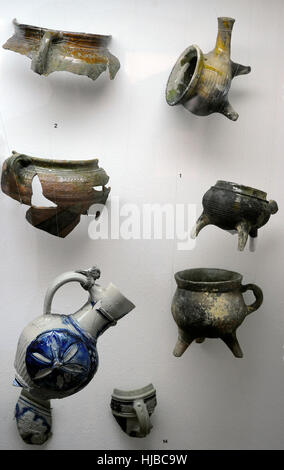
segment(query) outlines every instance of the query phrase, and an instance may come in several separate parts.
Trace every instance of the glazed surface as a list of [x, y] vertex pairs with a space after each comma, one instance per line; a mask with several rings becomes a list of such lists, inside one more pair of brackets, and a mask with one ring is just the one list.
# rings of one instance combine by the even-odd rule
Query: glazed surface
[[[110, 189], [105, 186], [109, 179], [105, 171], [98, 166], [98, 160], [68, 161], [36, 158], [14, 152], [13, 155], [4, 162], [2, 171], [1, 186], [3, 192], [21, 203], [32, 206], [26, 213], [27, 220], [34, 226], [56, 236], [65, 237], [72, 231], [79, 222], [82, 214], [87, 214], [88, 209], [95, 204], [105, 205]], [[32, 180], [37, 175], [42, 186], [42, 192], [45, 197], [56, 205], [56, 207], [39, 207], [32, 205]]]
[[107, 36], [95, 34], [77, 33], [55, 30], [28, 25], [18, 23], [14, 20], [15, 33], [3, 46], [4, 49], [8, 49], [27, 56], [32, 60], [32, 68], [36, 73], [47, 75], [55, 71], [66, 71], [81, 75], [85, 75], [95, 81], [108, 67], [110, 78], [113, 79], [120, 67], [119, 61], [107, 48], [108, 43], [110, 42], [111, 36]]

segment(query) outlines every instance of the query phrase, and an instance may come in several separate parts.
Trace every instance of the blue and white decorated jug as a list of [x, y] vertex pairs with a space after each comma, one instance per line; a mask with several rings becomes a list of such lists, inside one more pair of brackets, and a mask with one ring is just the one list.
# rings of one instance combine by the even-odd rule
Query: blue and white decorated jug
[[[86, 271], [67, 272], [57, 277], [47, 291], [44, 303], [44, 313], [26, 326], [19, 339], [15, 362], [16, 374], [14, 384], [23, 388], [16, 407], [16, 418], [19, 432], [26, 443], [43, 444], [51, 434], [51, 418], [50, 399], [67, 397], [77, 392], [87, 385], [93, 377], [98, 367], [98, 356], [96, 346], [98, 337], [111, 326], [135, 307], [112, 283], [105, 289], [94, 282], [100, 277], [100, 270], [94, 267]], [[88, 300], [78, 311], [71, 315], [53, 314], [51, 308], [54, 295], [59, 288], [68, 282], [79, 282], [89, 294]]]

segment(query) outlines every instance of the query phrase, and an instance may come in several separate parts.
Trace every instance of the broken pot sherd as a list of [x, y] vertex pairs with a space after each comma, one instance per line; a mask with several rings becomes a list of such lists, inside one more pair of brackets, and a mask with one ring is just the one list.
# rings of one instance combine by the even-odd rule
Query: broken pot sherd
[[[30, 224], [53, 235], [64, 238], [75, 228], [80, 221], [81, 215], [87, 214], [90, 207], [97, 204], [100, 209], [106, 202], [110, 189], [106, 187], [109, 178], [104, 169], [98, 167], [98, 159], [72, 161], [62, 160], [43, 159], [12, 152], [12, 156], [3, 163], [1, 183], [2, 192], [23, 204], [31, 206], [26, 213], [26, 218]], [[32, 205], [32, 182], [35, 176], [38, 176], [42, 189], [43, 196], [53, 203], [52, 207], [40, 207]], [[96, 214], [99, 216], [100, 210]]]
[[108, 50], [107, 46], [111, 40], [111, 36], [107, 35], [89, 34], [54, 30], [25, 24], [20, 24], [14, 19], [15, 34], [3, 45], [3, 48], [25, 55], [31, 59], [31, 68], [35, 73], [46, 76], [56, 71], [65, 71], [80, 75], [84, 75], [95, 81], [108, 67], [110, 79], [114, 79], [120, 67], [119, 60]]
[[143, 438], [147, 436], [153, 427], [151, 423], [150, 418], [157, 404], [156, 391], [153, 385], [151, 384], [137, 390], [125, 391], [114, 388], [111, 401], [111, 409], [114, 417], [123, 431], [131, 437]]

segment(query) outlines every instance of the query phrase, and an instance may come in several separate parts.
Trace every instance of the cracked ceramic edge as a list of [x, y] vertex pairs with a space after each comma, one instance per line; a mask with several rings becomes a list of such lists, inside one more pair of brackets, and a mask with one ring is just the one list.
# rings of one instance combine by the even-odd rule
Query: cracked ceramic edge
[[84, 75], [95, 81], [108, 67], [110, 79], [114, 79], [120, 67], [120, 61], [108, 50], [107, 46], [111, 40], [111, 36], [107, 35], [90, 34], [53, 30], [25, 24], [20, 24], [14, 19], [15, 34], [6, 41], [2, 48], [8, 49], [26, 56], [32, 60], [31, 68], [36, 73], [46, 76], [55, 71], [66, 71], [80, 75]]
[[131, 437], [135, 437], [139, 438], [146, 437], [149, 433], [153, 426], [150, 421], [150, 417], [154, 411], [157, 404], [156, 391], [152, 383], [144, 387], [130, 391], [125, 391], [117, 389], [114, 389], [111, 397], [111, 401], [110, 405], [113, 416], [123, 431]]
[[116, 400], [123, 401], [132, 401], [138, 399], [143, 399], [156, 394], [156, 390], [152, 384], [150, 384], [146, 386], [139, 389], [137, 389], [130, 391], [126, 391], [118, 389], [114, 389], [112, 394], [112, 398]]
[[[59, 237], [65, 237], [74, 229], [79, 222], [82, 214], [87, 214], [88, 209], [94, 204], [102, 205], [106, 203], [110, 189], [105, 186], [109, 179], [104, 169], [98, 166], [98, 159], [73, 161], [67, 160], [57, 160], [37, 158], [15, 152], [3, 163], [1, 183], [2, 192], [23, 204], [31, 206], [26, 215], [27, 221], [37, 228]], [[32, 180], [37, 175], [42, 186], [42, 192], [44, 196], [56, 205], [56, 207], [38, 207], [31, 204], [32, 193]], [[94, 187], [101, 187], [101, 189], [94, 189]]]

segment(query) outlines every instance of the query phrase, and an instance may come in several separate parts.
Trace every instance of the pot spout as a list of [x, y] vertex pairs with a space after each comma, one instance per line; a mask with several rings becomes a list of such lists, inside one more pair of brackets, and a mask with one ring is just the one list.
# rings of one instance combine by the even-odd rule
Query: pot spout
[[235, 19], [227, 17], [218, 17], [218, 31], [215, 48], [215, 52], [217, 55], [224, 54], [228, 55], [228, 57], [230, 57], [231, 45], [231, 36], [233, 27], [235, 20]]
[[250, 73], [250, 67], [235, 63], [230, 59], [231, 49], [231, 36], [235, 19], [226, 17], [218, 17], [218, 31], [215, 48], [205, 55], [198, 46], [194, 45], [190, 46], [181, 54], [172, 70], [167, 83], [166, 94], [167, 103], [171, 106], [181, 104], [189, 111], [199, 116], [206, 116], [216, 112], [222, 114], [232, 121], [238, 120], [238, 114], [232, 107], [228, 99], [228, 93], [231, 85], [231, 81], [235, 76]]

